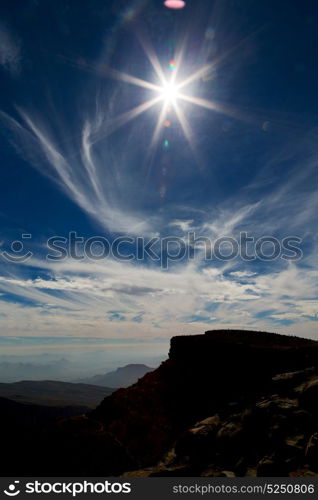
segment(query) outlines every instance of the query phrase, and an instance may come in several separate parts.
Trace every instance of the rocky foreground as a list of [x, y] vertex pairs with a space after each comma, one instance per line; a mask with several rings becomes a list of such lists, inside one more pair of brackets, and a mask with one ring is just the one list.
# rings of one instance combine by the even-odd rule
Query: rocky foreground
[[[27, 457], [21, 455], [13, 473], [23, 475], [27, 469], [28, 475], [85, 476], [113, 475], [138, 476], [294, 476], [318, 475], [318, 341], [263, 332], [215, 330], [202, 335], [172, 337], [169, 359], [128, 388], [118, 390], [104, 399], [96, 409], [86, 414], [58, 420], [32, 439], [32, 449], [27, 446]], [[11, 443], [13, 437], [6, 434]]]
[[[120, 412], [123, 404], [128, 408], [132, 404], [132, 418], [127, 422], [124, 415], [119, 413], [119, 419], [110, 423], [111, 428], [132, 452], [139, 462], [145, 463], [151, 452], [154, 460], [163, 451], [156, 465], [125, 473], [126, 476], [295, 476], [318, 475], [318, 343], [310, 340], [261, 332], [233, 331], [211, 331], [203, 335], [178, 337], [172, 338], [169, 360], [158, 370], [123, 393], [116, 393], [104, 400], [96, 412], [101, 416], [110, 403]], [[138, 422], [143, 426], [144, 451], [129, 434], [139, 432], [133, 417], [137, 410], [136, 406], [148, 405], [145, 416], [138, 416]], [[163, 450], [170, 440], [169, 450]], [[129, 426], [122, 428], [123, 420]]]
[[191, 476], [220, 477], [251, 476], [318, 476], [318, 370], [313, 367], [301, 371], [282, 373], [274, 376], [265, 395], [246, 402], [230, 401], [217, 412], [196, 423], [184, 432], [156, 466], [125, 473], [126, 477]]

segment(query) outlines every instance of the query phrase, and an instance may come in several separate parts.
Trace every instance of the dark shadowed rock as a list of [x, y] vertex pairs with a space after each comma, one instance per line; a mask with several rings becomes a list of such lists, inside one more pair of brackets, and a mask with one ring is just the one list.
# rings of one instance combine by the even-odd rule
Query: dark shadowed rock
[[[259, 332], [217, 330], [203, 335], [173, 337], [169, 357], [159, 368], [147, 374], [131, 387], [120, 389], [104, 399], [95, 410], [83, 416], [52, 423], [32, 438], [35, 475], [117, 475], [131, 470], [141, 477], [167, 476], [211, 474], [230, 474], [252, 476], [256, 474], [265, 476], [292, 475], [301, 470], [315, 471], [316, 437], [318, 425], [315, 398], [318, 375], [318, 343], [310, 340]], [[45, 454], [47, 461], [40, 459]]]
[[257, 476], [266, 477], [285, 477], [288, 471], [286, 465], [283, 460], [280, 459], [274, 455], [270, 456], [266, 456], [261, 459], [257, 466]]
[[174, 448], [176, 456], [193, 463], [198, 463], [202, 462], [204, 463], [208, 460], [213, 458], [216, 452], [216, 439], [217, 433], [221, 425], [220, 417], [216, 414], [215, 416], [209, 417], [199, 422], [192, 428], [185, 432], [177, 441]]
[[299, 401], [302, 407], [315, 415], [318, 415], [318, 403], [317, 405], [318, 397], [318, 377], [313, 377], [310, 381], [299, 386], [295, 390], [295, 392], [298, 396]]
[[203, 477], [236, 477], [236, 474], [232, 471], [223, 470], [216, 468], [210, 467], [212, 468], [208, 468], [201, 472], [200, 476]]
[[122, 472], [123, 468], [128, 469], [135, 468], [137, 463], [114, 435], [107, 431], [100, 422], [89, 419], [85, 414], [68, 419], [64, 419], [60, 420], [43, 434], [43, 448], [47, 449], [50, 453], [52, 474], [57, 476], [62, 475], [64, 470], [69, 470], [71, 475], [90, 476], [96, 475], [103, 476], [106, 470], [108, 475], [116, 475]]
[[309, 367], [309, 368], [302, 370], [291, 372], [284, 373], [280, 373], [272, 378], [275, 387], [281, 392], [287, 392], [287, 393], [295, 387], [295, 385], [300, 384], [307, 380], [309, 376], [315, 372], [315, 367]]
[[[267, 391], [267, 387], [273, 383], [272, 378], [276, 375], [293, 371], [299, 371], [315, 364], [318, 359], [318, 343], [308, 339], [259, 332], [218, 330], [209, 332], [204, 335], [180, 336], [171, 338], [170, 358], [157, 369], [147, 374], [133, 386], [116, 392], [102, 402], [92, 416], [103, 423], [144, 466], [150, 465], [161, 459], [163, 455], [184, 432], [206, 417], [214, 414], [234, 400], [237, 407], [256, 397]], [[298, 404], [281, 396], [277, 402], [273, 396], [266, 409], [270, 413], [276, 409], [282, 413], [290, 412]], [[273, 436], [276, 429], [272, 426]]]
[[169, 467], [166, 467], [162, 465], [151, 467], [134, 471], [127, 472], [122, 475], [122, 477], [193, 477], [198, 474], [198, 470], [188, 465], [177, 465]]
[[233, 468], [239, 459], [241, 455], [244, 444], [246, 444], [246, 435], [242, 425], [241, 420], [238, 416], [234, 416], [231, 420], [225, 422], [221, 427], [217, 434], [217, 442], [216, 446], [221, 459], [221, 463], [229, 468]]
[[305, 457], [306, 463], [308, 463], [311, 469], [317, 472], [318, 470], [318, 432], [317, 432], [313, 434], [312, 434], [309, 439], [305, 450]]

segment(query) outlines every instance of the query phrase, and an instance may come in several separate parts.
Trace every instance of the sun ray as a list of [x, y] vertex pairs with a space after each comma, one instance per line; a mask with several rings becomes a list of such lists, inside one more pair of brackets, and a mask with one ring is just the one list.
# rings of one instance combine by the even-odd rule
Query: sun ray
[[189, 143], [191, 147], [192, 150], [193, 148], [193, 136], [192, 132], [191, 127], [185, 115], [178, 104], [174, 102], [174, 109], [178, 119], [180, 123], [185, 136]]
[[185, 48], [185, 44], [183, 43], [177, 53], [175, 61], [175, 66], [174, 70], [172, 74], [171, 82], [174, 84], [175, 84], [183, 59], [184, 52]]
[[184, 80], [178, 85], [178, 89], [181, 89], [193, 82], [199, 79], [211, 71], [210, 70], [215, 66], [212, 64], [208, 64], [210, 65], [205, 65], [192, 75]]
[[147, 170], [146, 179], [149, 175], [150, 171], [151, 171], [153, 162], [159, 140], [160, 135], [167, 112], [168, 108], [168, 104], [164, 103], [156, 124], [155, 130], [154, 130], [150, 146], [146, 157]]
[[161, 87], [150, 82], [131, 75], [123, 72], [121, 72], [111, 68], [107, 68], [106, 71], [107, 72], [109, 76], [113, 77], [115, 79], [120, 80], [127, 83], [151, 90], [157, 91], [161, 91], [160, 90]]
[[99, 74], [106, 77], [110, 77], [116, 80], [122, 81], [128, 83], [144, 88], [155, 91], [159, 90], [161, 87], [153, 83], [123, 72], [117, 70], [107, 65], [103, 64], [98, 64], [92, 63], [88, 61], [80, 61], [80, 62], [64, 57], [62, 59], [68, 62], [71, 66], [82, 70]]
[[178, 98], [204, 108], [209, 110], [218, 111], [218, 106], [214, 101], [210, 101], [205, 99], [192, 96], [186, 94], [178, 93]]
[[193, 139], [193, 134], [191, 126], [185, 114], [182, 110], [180, 106], [178, 106], [178, 103], [174, 103], [174, 109], [182, 129], [185, 136], [193, 153], [198, 165], [202, 168], [202, 164], [199, 153], [198, 152]]
[[159, 95], [151, 100], [147, 101], [132, 109], [122, 114], [117, 117], [112, 121], [108, 123], [104, 130], [98, 132], [93, 139], [94, 144], [100, 140], [109, 135], [122, 126], [126, 124], [152, 107], [162, 99]]
[[163, 126], [166, 116], [168, 107], [168, 103], [164, 103], [157, 122], [153, 135], [150, 147], [150, 152], [154, 150], [158, 143], [160, 132]]
[[256, 117], [241, 110], [235, 109], [216, 102], [217, 101], [211, 101], [193, 96], [188, 95], [180, 93], [178, 93], [178, 98], [203, 108], [232, 117], [233, 118], [253, 124], [259, 124], [260, 120]]
[[[96, 142], [109, 135], [132, 120], [138, 117], [160, 101], [163, 103], [152, 137], [147, 157], [151, 157], [158, 143], [160, 135], [169, 106], [173, 108], [185, 136], [195, 157], [199, 156], [194, 143], [191, 126], [185, 114], [180, 105], [180, 101], [184, 101], [211, 111], [222, 114], [250, 123], [259, 125], [260, 119], [256, 115], [245, 110], [241, 110], [210, 100], [195, 96], [190, 93], [183, 93], [181, 90], [203, 77], [216, 67], [220, 61], [229, 54], [226, 53], [212, 64], [206, 64], [182, 81], [178, 81], [178, 77], [185, 53], [186, 39], [180, 44], [171, 66], [172, 73], [167, 77], [151, 44], [143, 34], [139, 33], [138, 37], [141, 45], [153, 68], [158, 79], [158, 84], [109, 67], [105, 65], [91, 65], [86, 62], [75, 65], [87, 70], [97, 72], [107, 77], [139, 87], [155, 93], [155, 97], [144, 102], [109, 121], [97, 131], [92, 142]], [[237, 46], [228, 51], [235, 50]]]
[[107, 77], [142, 88], [153, 93], [154, 97], [112, 119], [106, 121], [99, 129], [91, 139], [92, 144], [97, 142], [110, 135], [118, 129], [144, 113], [162, 100], [162, 108], [158, 117], [151, 140], [147, 157], [151, 158], [156, 149], [169, 105], [173, 108], [185, 136], [196, 159], [200, 156], [195, 146], [191, 126], [179, 102], [184, 101], [213, 112], [219, 113], [259, 126], [261, 121], [260, 116], [247, 110], [242, 110], [217, 102], [198, 97], [190, 93], [183, 93], [181, 90], [200, 79], [218, 65], [219, 61], [226, 57], [226, 53], [212, 64], [207, 64], [201, 67], [195, 72], [181, 81], [177, 79], [183, 62], [186, 44], [185, 38], [179, 46], [171, 67], [172, 71], [169, 77], [165, 74], [158, 57], [150, 43], [143, 35], [139, 34], [139, 40], [158, 78], [158, 84], [112, 68], [104, 64], [91, 64], [86, 61], [82, 62], [67, 60], [72, 66], [89, 71], [93, 71]]
[[147, 42], [144, 35], [139, 34], [138, 37], [139, 41], [143, 48], [146, 54], [162, 85], [164, 85], [166, 81], [166, 79], [159, 60], [158, 57], [149, 42]]

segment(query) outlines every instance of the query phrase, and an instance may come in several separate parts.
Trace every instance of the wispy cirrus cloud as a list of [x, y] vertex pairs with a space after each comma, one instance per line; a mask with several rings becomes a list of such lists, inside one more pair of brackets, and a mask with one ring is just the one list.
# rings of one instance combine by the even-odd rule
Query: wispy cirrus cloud
[[19, 74], [21, 69], [21, 43], [19, 39], [12, 34], [8, 28], [4, 24], [0, 23], [0, 64], [2, 67], [13, 75]]
[[114, 261], [101, 262], [65, 260], [60, 262], [44, 262], [33, 259], [29, 264], [41, 274], [41, 278], [25, 279], [22, 272], [1, 277], [0, 290], [4, 294], [0, 302], [0, 323], [7, 334], [20, 331], [34, 335], [53, 335], [60, 331], [66, 335], [80, 335], [113, 337], [119, 334], [125, 338], [146, 338], [155, 335], [159, 325], [166, 337], [180, 333], [194, 333], [212, 327], [245, 327], [295, 333], [315, 337], [318, 314], [318, 300], [317, 271], [313, 268], [305, 270], [299, 263], [290, 263], [268, 272], [232, 271], [227, 264], [217, 267], [203, 267], [200, 262], [190, 263], [167, 273], [159, 268]]
[[[12, 275], [4, 274], [0, 281], [0, 290], [5, 296], [0, 302], [1, 322], [6, 333], [25, 331], [39, 334], [50, 335], [57, 331], [72, 336], [75, 331], [83, 335], [142, 337], [156, 334], [158, 327], [163, 328], [166, 336], [181, 333], [194, 333], [210, 327], [249, 327], [296, 333], [315, 337], [318, 313], [318, 294], [316, 262], [316, 246], [299, 262], [289, 263], [278, 260], [267, 268], [257, 263], [252, 267], [238, 260], [207, 264], [202, 253], [192, 262], [186, 262], [166, 271], [156, 266], [110, 260], [103, 262], [66, 260], [54, 262], [33, 259], [26, 264], [41, 273], [41, 278], [25, 278], [18, 270]], [[208, 237], [235, 236], [243, 229], [254, 235], [298, 233], [302, 235], [312, 231], [314, 222], [311, 203], [315, 204], [313, 183], [306, 185], [303, 174], [299, 171], [301, 164], [309, 176], [315, 177], [316, 152], [309, 158], [305, 156], [300, 164], [294, 161], [291, 175], [284, 183], [267, 193], [256, 203], [237, 196], [235, 202], [228, 199], [209, 212], [207, 205], [200, 213], [197, 220], [193, 217], [176, 218], [174, 209], [166, 218], [166, 226], [178, 234], [193, 230]], [[83, 163], [80, 167], [59, 150], [50, 136], [24, 113], [25, 127], [9, 118], [5, 118], [19, 138], [30, 143], [33, 154], [35, 146], [41, 149], [41, 155], [33, 160], [42, 162], [37, 168], [44, 169], [43, 158], [49, 163], [49, 171], [43, 173], [59, 183], [60, 187], [86, 211], [102, 224], [100, 213], [90, 212], [91, 204], [97, 203], [96, 210], [107, 202], [107, 188], [104, 200], [98, 198], [99, 189], [105, 189], [105, 181], [99, 186], [90, 181], [99, 178], [98, 168], [87, 142], [91, 132], [83, 132], [84, 145], [80, 156]], [[126, 213], [121, 211], [115, 229], [124, 228], [127, 222]], [[78, 167], [85, 179], [85, 183], [72, 171]], [[103, 226], [111, 229], [110, 219], [106, 219]]]
[[[253, 268], [237, 260], [207, 264], [201, 251], [193, 263], [186, 262], [166, 271], [143, 262], [132, 264], [110, 260], [104, 263], [68, 259], [60, 262], [28, 261], [33, 277], [27, 277], [17, 269], [10, 275], [4, 272], [1, 280], [0, 323], [8, 334], [19, 332], [44, 335], [67, 334], [143, 337], [155, 334], [158, 327], [165, 329], [164, 335], [202, 331], [210, 324], [214, 327], [245, 327], [292, 331], [315, 336], [318, 310], [317, 263], [316, 253], [312, 249], [302, 262], [292, 263], [277, 261], [266, 268], [258, 263]], [[182, 190], [176, 185], [179, 180], [192, 196], [191, 186], [197, 182], [195, 166], [184, 183], [181, 146], [175, 173], [177, 180], [169, 200], [164, 204], [157, 198], [149, 210], [141, 195], [145, 175], [133, 156], [142, 157], [144, 150], [133, 146], [142, 138], [142, 123], [138, 119], [131, 130], [124, 130], [119, 139], [110, 140], [110, 135], [131, 116], [131, 112], [118, 113], [114, 119], [112, 94], [120, 91], [109, 88], [109, 99], [101, 100], [99, 95], [94, 96], [94, 105], [79, 107], [76, 127], [65, 127], [66, 117], [55, 109], [39, 114], [34, 108], [18, 109], [18, 119], [1, 112], [2, 120], [12, 133], [12, 142], [29, 163], [52, 182], [102, 229], [109, 232], [142, 235], [161, 233], [182, 236], [187, 243], [186, 233], [195, 229], [197, 237], [206, 236], [213, 239], [225, 236], [237, 236], [241, 229], [254, 236], [295, 234], [303, 236], [314, 234], [317, 209], [317, 150], [314, 136], [290, 143], [285, 151], [270, 151], [270, 159], [250, 183], [247, 177], [245, 187], [231, 195], [226, 191], [218, 202], [200, 196], [206, 184], [213, 184], [211, 177], [201, 179], [200, 191], [189, 198], [189, 206], [185, 209]], [[20, 60], [19, 44], [11, 45], [11, 60], [9, 49], [1, 58], [3, 66], [11, 71]], [[150, 190], [150, 197], [159, 188], [158, 184]], [[158, 176], [165, 177], [158, 164]], [[119, 94], [116, 98], [120, 108], [122, 103]], [[37, 269], [42, 277], [33, 278]], [[228, 178], [233, 174], [228, 164]], [[237, 146], [236, 155], [242, 146]]]
[[[315, 246], [301, 262], [289, 263], [278, 260], [267, 268], [257, 263], [253, 268], [237, 260], [225, 263], [206, 263], [202, 251], [192, 263], [186, 262], [166, 271], [154, 265], [135, 264], [108, 260], [104, 263], [69, 259], [53, 263], [34, 259], [27, 263], [33, 270], [38, 268], [42, 278], [25, 278], [18, 272], [3, 276], [0, 282], [0, 290], [6, 296], [0, 303], [1, 322], [8, 333], [22, 331], [32, 332], [50, 335], [57, 331], [72, 336], [75, 331], [83, 335], [142, 337], [156, 334], [158, 327], [163, 328], [167, 336], [180, 333], [194, 333], [209, 327], [242, 327], [259, 328], [315, 336], [318, 313], [318, 294]], [[195, 229], [198, 237], [204, 235], [212, 238], [237, 235], [242, 229], [256, 236], [296, 234], [305, 235], [313, 231], [316, 202], [314, 183], [316, 176], [317, 153], [314, 149], [309, 156], [305, 151], [301, 159], [290, 156], [290, 176], [255, 202], [251, 201], [258, 189], [249, 187], [239, 196], [210, 207], [205, 204], [197, 217], [191, 210], [184, 212], [184, 218], [179, 218], [178, 206], [167, 213], [165, 220], [166, 228], [179, 235]], [[19, 147], [28, 152], [31, 163], [53, 181], [80, 207], [105, 229], [126, 232], [147, 233], [153, 226], [143, 223], [146, 218], [141, 205], [140, 218], [131, 211], [126, 211], [114, 194], [114, 179], [103, 174], [108, 171], [108, 165], [102, 170], [92, 139], [94, 131], [93, 120], [83, 122], [80, 135], [80, 154], [74, 156], [74, 148], [62, 150], [58, 141], [41, 121], [23, 111], [20, 123], [7, 115], [1, 114], [13, 133]], [[164, 227], [158, 223], [154, 228], [159, 231]], [[96, 127], [102, 126], [97, 119]], [[125, 174], [122, 179], [125, 185]]]
[[[73, 140], [59, 141], [47, 123], [23, 110], [19, 110], [21, 120], [19, 121], [0, 110], [0, 115], [7, 128], [12, 132], [11, 141], [21, 155], [28, 158], [30, 164], [53, 182], [88, 215], [102, 228], [106, 231], [129, 234], [150, 234], [153, 230], [150, 222], [130, 206], [123, 206], [120, 202], [126, 189], [125, 178], [121, 175], [120, 158], [114, 160], [111, 151], [106, 158], [101, 159], [96, 153], [94, 146], [93, 135], [103, 126], [101, 116], [83, 120], [80, 133]], [[116, 179], [116, 175], [120, 175], [120, 180]], [[127, 155], [124, 161], [129, 162]], [[55, 131], [59, 129], [57, 124]], [[115, 167], [112, 162], [116, 162]]]

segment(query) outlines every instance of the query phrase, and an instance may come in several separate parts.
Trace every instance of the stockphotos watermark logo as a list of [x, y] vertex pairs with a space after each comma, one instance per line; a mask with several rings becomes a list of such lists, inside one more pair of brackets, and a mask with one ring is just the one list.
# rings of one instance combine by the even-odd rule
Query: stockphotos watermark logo
[[[131, 493], [131, 483], [127, 483], [113, 482], [106, 480], [102, 482], [92, 482], [88, 481], [74, 482], [42, 482], [37, 480], [33, 482], [27, 482], [25, 485], [24, 493], [29, 494], [70, 494], [74, 497], [80, 494], [127, 494]], [[19, 495], [22, 491], [18, 486], [20, 482], [17, 480], [10, 484], [4, 491], [5, 495], [11, 497]]]
[[[245, 262], [256, 261], [273, 261], [279, 258], [288, 261], [296, 261], [301, 259], [303, 255], [301, 248], [302, 239], [296, 236], [287, 236], [281, 239], [269, 235], [265, 235], [258, 238], [253, 237], [246, 232], [241, 232], [238, 237], [222, 236], [214, 239], [191, 232], [186, 233], [182, 238], [174, 236], [146, 238], [139, 236], [135, 237], [123, 236], [111, 240], [103, 236], [96, 236], [88, 238], [78, 235], [75, 231], [71, 231], [67, 236], [53, 236], [46, 241], [44, 247], [46, 251], [44, 258], [49, 261], [57, 262], [69, 259], [77, 261], [89, 260], [94, 261], [102, 261], [108, 258], [119, 261], [153, 261], [166, 270], [171, 264], [183, 261], [191, 261], [199, 258], [208, 261], [230, 261], [238, 258]], [[20, 239], [11, 242], [7, 248], [3, 248], [0, 252], [1, 257], [10, 262], [17, 263], [26, 262], [35, 255], [30, 249], [32, 238], [32, 234], [22, 234]]]
[[16, 496], [20, 494], [20, 489], [19, 491], [18, 486], [20, 482], [19, 480], [16, 480], [7, 487], [8, 488], [4, 490], [4, 494], [8, 496], [12, 497]]

